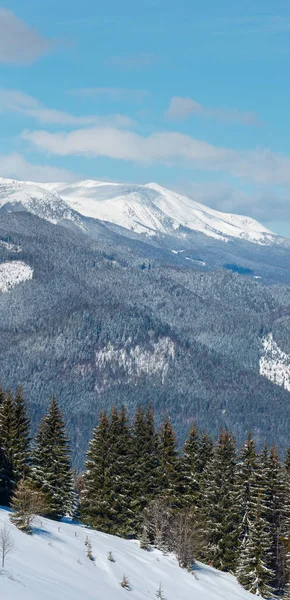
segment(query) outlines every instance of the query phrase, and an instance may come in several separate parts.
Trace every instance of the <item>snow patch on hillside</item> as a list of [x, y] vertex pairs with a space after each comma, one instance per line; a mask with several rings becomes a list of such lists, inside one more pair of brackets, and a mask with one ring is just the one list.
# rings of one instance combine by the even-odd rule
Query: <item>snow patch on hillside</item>
[[[30, 536], [19, 531], [9, 521], [8, 511], [0, 509], [0, 527], [7, 523], [15, 543], [14, 550], [6, 557], [5, 570], [0, 571], [1, 598], [8, 600], [124, 600], [148, 600], [156, 598], [156, 592], [161, 582], [165, 600], [249, 600], [255, 597], [240, 587], [233, 576], [199, 564], [194, 575], [179, 567], [174, 556], [170, 555], [165, 556], [157, 550], [150, 552], [141, 550], [137, 541], [126, 540], [98, 532], [73, 523], [60, 523], [46, 519], [37, 519], [34, 535]], [[87, 559], [85, 542], [87, 535], [90, 540], [95, 561]], [[121, 589], [120, 583], [124, 574], [130, 579], [131, 592]], [[111, 562], [106, 558], [111, 551], [116, 562]]]
[[[74, 370], [76, 374], [80, 374], [84, 377], [88, 372], [97, 372], [95, 389], [100, 393], [112, 385], [116, 385], [120, 383], [128, 382], [143, 375], [160, 375], [162, 383], [164, 383], [169, 369], [170, 363], [175, 357], [175, 343], [168, 337], [162, 337], [155, 342], [151, 342], [147, 349], [139, 345], [132, 346], [132, 341], [129, 337], [122, 347], [116, 347], [110, 342], [105, 346], [95, 352], [93, 363], [76, 365]], [[111, 375], [108, 378], [108, 369]]]
[[27, 280], [32, 279], [33, 275], [33, 269], [28, 265], [22, 261], [13, 261], [0, 264], [0, 292], [7, 292], [17, 285]]
[[6, 249], [8, 251], [16, 253], [20, 253], [22, 250], [23, 249], [19, 246], [12, 243], [7, 242], [3, 240], [0, 240], [0, 247], [2, 247]]
[[260, 374], [267, 378], [275, 384], [285, 388], [285, 390], [290, 391], [290, 356], [281, 350], [276, 342], [274, 341], [272, 332], [262, 339], [263, 345], [263, 354], [260, 360]]

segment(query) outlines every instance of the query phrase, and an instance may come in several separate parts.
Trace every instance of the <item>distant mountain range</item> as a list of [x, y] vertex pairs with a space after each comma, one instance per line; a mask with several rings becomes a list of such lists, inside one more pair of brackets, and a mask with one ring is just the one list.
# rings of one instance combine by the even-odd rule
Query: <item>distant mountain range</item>
[[100, 410], [124, 402], [131, 412], [138, 402], [152, 401], [159, 421], [167, 412], [171, 417], [182, 442], [192, 419], [215, 435], [221, 426], [230, 426], [240, 443], [250, 429], [259, 443], [278, 443], [283, 451], [290, 444], [289, 379], [290, 345], [290, 241], [275, 235], [253, 220], [233, 215], [223, 215], [156, 185], [130, 186], [89, 181], [72, 184], [39, 184], [0, 179], [0, 378], [4, 386], [23, 384], [29, 402], [33, 425], [45, 409], [52, 393], [56, 392], [66, 417], [73, 444], [76, 463], [80, 464], [92, 429]]

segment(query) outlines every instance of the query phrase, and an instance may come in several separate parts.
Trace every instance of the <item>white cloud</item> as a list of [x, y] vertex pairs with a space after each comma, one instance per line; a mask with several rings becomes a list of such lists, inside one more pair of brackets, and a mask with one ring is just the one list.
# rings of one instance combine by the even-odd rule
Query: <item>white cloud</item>
[[55, 124], [65, 126], [103, 125], [109, 123], [117, 127], [128, 127], [134, 125], [134, 121], [129, 117], [125, 115], [110, 115], [105, 117], [92, 115], [84, 116], [75, 116], [65, 112], [49, 108], [43, 105], [36, 99], [18, 90], [0, 89], [0, 112], [13, 112], [23, 114], [29, 117], [36, 119], [39, 123], [49, 125]]
[[230, 184], [223, 181], [201, 182], [197, 183], [189, 181], [167, 186], [199, 202], [220, 211], [233, 213], [250, 216], [265, 223], [270, 223], [276, 220], [286, 221], [290, 219], [290, 194], [289, 190], [260, 186], [254, 186], [251, 192], [247, 192]]
[[4, 8], [0, 8], [0, 63], [28, 63], [33, 61], [50, 49], [51, 43], [43, 37], [34, 29], [21, 20], [12, 12]]
[[137, 89], [117, 88], [93, 87], [83, 88], [71, 90], [70, 89], [69, 94], [74, 96], [81, 97], [94, 97], [101, 96], [109, 98], [110, 100], [118, 102], [122, 100], [131, 101], [141, 103], [149, 94], [148, 90]]
[[11, 178], [13, 179], [39, 182], [62, 181], [71, 181], [78, 178], [68, 170], [46, 165], [35, 165], [28, 162], [24, 157], [17, 153], [13, 153], [11, 154], [0, 154], [0, 176], [6, 178]]
[[207, 108], [203, 106], [189, 97], [180, 97], [176, 96], [171, 99], [169, 107], [166, 114], [168, 118], [176, 120], [185, 119], [194, 114], [195, 114], [205, 117], [213, 117], [225, 123], [236, 123], [246, 125], [255, 125], [259, 124], [257, 116], [254, 112], [240, 111], [235, 109], [219, 108]]
[[23, 132], [22, 138], [32, 143], [38, 150], [61, 156], [71, 155], [91, 157], [101, 156], [143, 164], [161, 163], [169, 166], [174, 164], [190, 166], [195, 169], [205, 170], [215, 172], [226, 172], [236, 177], [245, 178], [264, 184], [290, 185], [290, 156], [274, 153], [268, 149], [235, 150], [227, 147], [219, 147], [183, 134], [172, 132], [153, 133], [145, 137], [131, 131], [119, 129], [115, 127], [95, 127], [65, 132], [51, 133], [45, 130], [27, 131]]

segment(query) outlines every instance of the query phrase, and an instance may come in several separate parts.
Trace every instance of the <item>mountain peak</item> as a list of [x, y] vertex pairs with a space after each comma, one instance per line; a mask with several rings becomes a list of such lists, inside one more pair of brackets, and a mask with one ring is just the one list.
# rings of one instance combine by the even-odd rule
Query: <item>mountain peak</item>
[[248, 217], [232, 214], [219, 212], [176, 192], [169, 190], [154, 182], [143, 185], [106, 182], [102, 181], [87, 180], [68, 184], [43, 184], [46, 188], [57, 192], [73, 209], [86, 216], [110, 222], [135, 232], [152, 236], [160, 234], [181, 235], [181, 229], [185, 228], [194, 232], [199, 232], [211, 237], [224, 241], [236, 238], [263, 245], [275, 244], [276, 237], [272, 232], [256, 221]]

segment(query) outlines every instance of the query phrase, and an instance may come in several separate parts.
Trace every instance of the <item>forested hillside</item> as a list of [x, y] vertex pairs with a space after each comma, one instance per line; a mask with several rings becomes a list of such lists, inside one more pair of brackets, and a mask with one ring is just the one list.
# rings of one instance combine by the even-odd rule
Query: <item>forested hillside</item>
[[93, 426], [102, 408], [125, 403], [131, 413], [138, 403], [153, 402], [159, 420], [167, 413], [173, 418], [181, 444], [192, 418], [217, 436], [221, 424], [230, 426], [239, 442], [247, 431], [252, 430], [258, 443], [278, 443], [282, 451], [289, 443], [289, 393], [260, 375], [259, 368], [263, 337], [270, 332], [287, 353], [290, 309], [290, 293], [287, 287], [263, 287], [254, 280], [222, 270], [205, 273], [169, 263], [158, 254], [148, 259], [146, 243], [133, 248], [126, 240], [101, 227], [94, 239], [83, 233], [60, 225], [54, 225], [25, 212], [3, 212], [1, 216], [0, 239], [0, 254], [2, 263], [19, 260], [33, 269], [33, 278], [13, 287], [0, 295], [0, 327], [1, 333], [0, 366], [1, 380], [13, 388], [21, 381], [28, 399], [33, 426], [46, 408], [52, 393], [56, 393], [67, 420], [76, 460], [80, 464]]

